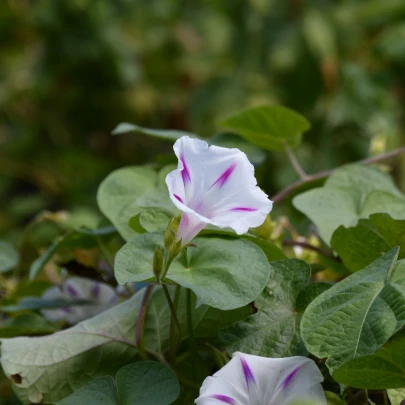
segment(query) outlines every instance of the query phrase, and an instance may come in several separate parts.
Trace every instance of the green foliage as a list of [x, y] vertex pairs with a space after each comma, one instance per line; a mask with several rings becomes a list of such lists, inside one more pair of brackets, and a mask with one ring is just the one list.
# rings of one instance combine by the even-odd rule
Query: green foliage
[[401, 403], [405, 398], [405, 390], [404, 388], [400, 388], [398, 389], [391, 389], [387, 390], [388, 395], [391, 403], [391, 405], [401, 405]]
[[310, 279], [310, 267], [305, 262], [294, 259], [272, 262], [272, 272], [268, 283], [264, 291], [254, 302], [258, 312], [232, 327], [222, 330], [220, 334], [221, 341], [227, 346], [228, 351], [232, 353], [236, 351], [268, 357], [285, 357], [299, 355], [305, 355], [306, 351], [300, 336], [299, 325], [301, 315], [296, 308], [297, 298]]
[[[108, 376], [95, 379], [84, 387], [57, 403], [59, 405], [136, 405], [141, 403], [145, 405], [168, 405], [174, 401], [179, 395], [179, 385], [175, 374], [165, 366], [156, 362], [145, 361], [127, 365], [119, 370], [116, 377], [117, 388], [112, 378]], [[116, 388], [119, 391], [117, 396]]]
[[26, 337], [1, 341], [1, 365], [7, 377], [18, 376], [13, 379], [16, 392], [24, 402], [42, 402], [54, 404], [96, 377], [115, 372], [129, 361], [134, 360], [137, 351], [133, 339], [135, 335], [134, 313], [138, 310], [143, 294], [139, 293], [131, 299], [95, 317], [85, 321], [69, 329], [44, 337]]
[[365, 267], [370, 262], [376, 259], [382, 254], [397, 246], [400, 246], [399, 257], [400, 259], [404, 258], [405, 252], [405, 220], [395, 220], [386, 214], [373, 214], [367, 219], [360, 219], [356, 226], [347, 228], [340, 226], [333, 234], [331, 241], [331, 245], [338, 254], [347, 268], [353, 272]]
[[[159, 7], [153, 2], [141, 0], [138, 8], [132, 1], [84, 0], [30, 2], [17, 0], [0, 3], [1, 64], [0, 107], [0, 235], [0, 331], [1, 345], [0, 404], [18, 404], [10, 385], [23, 403], [111, 405], [168, 404], [193, 404], [203, 380], [230, 360], [227, 352], [238, 350], [276, 357], [307, 353], [304, 344], [325, 376], [324, 388], [339, 392], [338, 382], [346, 383], [339, 395], [326, 391], [327, 405], [367, 401], [363, 391], [352, 388], [387, 389], [392, 405], [399, 405], [404, 399], [403, 333], [405, 308], [404, 183], [403, 157], [376, 160], [382, 166], [341, 165], [383, 153], [403, 144], [404, 42], [405, 4], [402, 0], [281, 2], [259, 0], [226, 2], [214, 0], [202, 4], [159, 0]], [[209, 226], [171, 265], [166, 278], [168, 297], [159, 285], [135, 293], [142, 285], [131, 281], [153, 279], [152, 258], [170, 218], [180, 214], [168, 197], [165, 175], [176, 167], [171, 144], [184, 134], [206, 140], [208, 144], [243, 150], [254, 166], [258, 185], [271, 197], [290, 186], [294, 200], [276, 198], [274, 208], [264, 225], [243, 235]], [[125, 302], [67, 330], [62, 322], [49, 323], [42, 309], [59, 308], [69, 312], [72, 306], [90, 304], [84, 300], [44, 300], [40, 295], [52, 285], [56, 288], [72, 275], [104, 282]], [[308, 175], [337, 167], [325, 180], [310, 181], [282, 152], [286, 147], [295, 148], [296, 157]], [[370, 403], [383, 404], [382, 391], [369, 391]], [[101, 178], [97, 202], [107, 221], [99, 215], [94, 197]], [[114, 134], [133, 132], [141, 136], [109, 136], [115, 126]], [[302, 187], [294, 188], [299, 175], [304, 179]], [[127, 287], [116, 286], [114, 274]], [[219, 126], [230, 132], [215, 133]]]
[[125, 240], [129, 240], [139, 233], [129, 226], [129, 220], [141, 212], [142, 208], [160, 208], [168, 211], [168, 213], [175, 212], [173, 205], [170, 201], [164, 181], [152, 169], [145, 167], [129, 167], [116, 170], [109, 175], [101, 184], [99, 188], [97, 198], [100, 209], [103, 213], [113, 224]]
[[310, 127], [310, 123], [302, 116], [287, 108], [276, 105], [255, 107], [245, 110], [227, 118], [221, 122], [221, 125], [228, 130], [236, 133], [243, 137], [251, 143], [264, 149], [272, 151], [279, 150], [283, 150], [286, 144], [293, 147], [297, 146], [301, 142], [302, 133], [307, 131]]
[[13, 269], [18, 263], [19, 259], [19, 257], [18, 253], [13, 247], [13, 246], [8, 243], [1, 241], [0, 242], [0, 273], [3, 273]]
[[301, 322], [302, 337], [309, 352], [320, 358], [328, 357], [326, 364], [332, 372], [351, 359], [371, 354], [377, 350], [405, 324], [405, 290], [404, 285], [405, 273], [398, 271], [395, 277], [388, 274], [395, 264], [398, 254], [398, 248], [391, 250], [365, 268], [348, 277], [320, 295], [307, 307]]
[[120, 123], [112, 132], [113, 135], [118, 135], [130, 132], [134, 132], [151, 136], [161, 139], [169, 141], [174, 141], [183, 136], [197, 137], [196, 135], [185, 131], [163, 130], [152, 129], [146, 128], [133, 124], [125, 123]]
[[26, 335], [36, 336], [39, 335], [51, 334], [57, 330], [53, 324], [47, 321], [38, 315], [33, 313], [27, 314], [22, 314], [14, 318], [7, 319], [0, 322], [0, 338], [8, 338]]
[[156, 362], [140, 362], [128, 365], [117, 372], [117, 383], [118, 391], [122, 405], [136, 405], [140, 403], [147, 405], [167, 405], [173, 402], [179, 395], [179, 385], [175, 374], [165, 366]]
[[[264, 288], [270, 273], [270, 267], [262, 250], [252, 243], [245, 240], [231, 240], [216, 238], [199, 238], [194, 241], [198, 248], [185, 250], [171, 265], [167, 278], [186, 288], [190, 288], [198, 296], [197, 305], [206, 304], [223, 310], [227, 310], [241, 307], [254, 300]], [[163, 246], [163, 236], [160, 232], [141, 235], [125, 244], [117, 254], [115, 262], [115, 273], [117, 280], [120, 284], [149, 280], [153, 278], [151, 265], [156, 246]]]
[[294, 206], [311, 219], [318, 228], [321, 236], [325, 242], [329, 244], [335, 230], [341, 225], [347, 227], [354, 226], [360, 218], [366, 218], [373, 213], [386, 213], [395, 219], [405, 219], [405, 196], [398, 190], [389, 176], [375, 168], [358, 165], [347, 165], [336, 170], [334, 174], [327, 179], [323, 187], [310, 190], [295, 197], [293, 201]]
[[88, 384], [62, 400], [58, 402], [58, 405], [119, 405], [119, 401], [116, 392], [113, 378], [109, 376], [97, 378]]
[[405, 387], [405, 343], [404, 334], [400, 334], [384, 347], [377, 351], [372, 355], [363, 357], [355, 358], [346, 363], [334, 372], [333, 376], [338, 382], [358, 388], [379, 389], [396, 389]]

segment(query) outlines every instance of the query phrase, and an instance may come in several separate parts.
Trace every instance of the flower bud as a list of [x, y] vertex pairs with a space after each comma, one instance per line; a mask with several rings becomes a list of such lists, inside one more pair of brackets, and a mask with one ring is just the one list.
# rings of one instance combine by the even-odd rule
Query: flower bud
[[165, 232], [164, 238], [165, 244], [165, 249], [169, 251], [173, 244], [176, 240], [176, 236], [179, 225], [180, 219], [179, 215], [178, 217], [172, 217], [170, 220]]
[[153, 258], [153, 272], [155, 276], [157, 283], [160, 283], [160, 278], [162, 274], [163, 270], [163, 248], [161, 247], [157, 247]]

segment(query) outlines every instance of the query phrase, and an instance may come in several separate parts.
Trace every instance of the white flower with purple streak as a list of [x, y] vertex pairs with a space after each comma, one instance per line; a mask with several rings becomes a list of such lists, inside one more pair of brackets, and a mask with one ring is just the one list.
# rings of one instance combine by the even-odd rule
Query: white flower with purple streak
[[177, 239], [184, 245], [191, 241], [208, 223], [221, 228], [229, 227], [235, 230], [237, 234], [246, 233], [250, 227], [256, 227], [261, 225], [272, 208], [272, 203], [264, 192], [258, 187], [254, 174], [254, 168], [244, 153], [237, 149], [231, 149], [215, 146], [209, 146], [206, 142], [184, 136], [176, 141], [174, 148], [175, 153], [179, 160], [177, 169], [167, 175], [166, 180], [171, 200], [182, 212], [182, 217], [178, 230]]
[[231, 361], [211, 377], [206, 378], [200, 390], [200, 395], [194, 403], [201, 405], [287, 405], [297, 400], [308, 400], [320, 405], [326, 405], [326, 399], [320, 383], [324, 378], [313, 360], [303, 357], [277, 358], [267, 358], [235, 352]]
[[52, 321], [59, 321], [63, 320], [70, 324], [76, 324], [76, 323], [94, 316], [100, 313], [114, 305], [118, 302], [118, 298], [113, 288], [109, 285], [103, 282], [96, 281], [81, 277], [71, 277], [58, 286], [51, 287], [44, 292], [41, 298], [47, 300], [57, 300], [61, 299], [73, 304], [75, 300], [84, 300], [89, 301], [89, 305], [71, 305], [55, 309], [49, 309], [41, 311], [45, 319]]

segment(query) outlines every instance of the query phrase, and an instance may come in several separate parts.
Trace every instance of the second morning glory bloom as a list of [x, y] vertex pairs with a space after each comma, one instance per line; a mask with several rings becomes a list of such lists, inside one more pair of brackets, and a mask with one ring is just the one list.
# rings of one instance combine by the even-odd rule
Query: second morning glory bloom
[[238, 234], [246, 233], [250, 227], [256, 227], [261, 225], [272, 208], [272, 203], [264, 192], [258, 187], [254, 174], [254, 168], [244, 153], [237, 149], [232, 149], [215, 146], [210, 146], [204, 141], [183, 136], [174, 143], [174, 151], [179, 160], [177, 169], [167, 175], [166, 180], [171, 200], [182, 212], [182, 216], [178, 231], [177, 237], [184, 245], [192, 240], [208, 223], [221, 228], [230, 227]]
[[194, 402], [199, 405], [287, 405], [298, 400], [308, 400], [317, 405], [326, 405], [325, 395], [320, 383], [324, 378], [313, 360], [301, 356], [286, 358], [268, 358], [235, 352], [231, 361], [211, 377], [206, 378], [200, 390], [200, 395]]
[[48, 300], [55, 300], [62, 299], [68, 302], [72, 303], [76, 300], [84, 300], [89, 301], [90, 305], [75, 305], [63, 307], [56, 309], [45, 309], [41, 311], [45, 319], [52, 321], [59, 321], [63, 320], [70, 324], [75, 324], [98, 314], [118, 303], [118, 298], [113, 288], [109, 285], [105, 283], [81, 277], [72, 277], [64, 281], [63, 285], [51, 287], [44, 292], [41, 298]]

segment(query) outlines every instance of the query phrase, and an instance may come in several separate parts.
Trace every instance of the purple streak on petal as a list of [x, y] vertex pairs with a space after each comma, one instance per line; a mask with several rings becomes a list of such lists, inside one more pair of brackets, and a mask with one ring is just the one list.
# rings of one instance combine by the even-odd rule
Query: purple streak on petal
[[227, 404], [236, 405], [236, 401], [232, 398], [228, 396], [217, 394], [215, 394], [211, 396], [211, 398], [216, 399], [222, 402]]
[[219, 177], [214, 183], [211, 187], [211, 188], [217, 185], [221, 188], [223, 187], [225, 183], [229, 180], [230, 177], [237, 165], [237, 163], [234, 163], [226, 169]]
[[94, 298], [98, 298], [100, 293], [100, 283], [98, 282], [96, 282], [93, 288], [92, 293], [92, 294]]
[[173, 194], [175, 198], [179, 201], [184, 204], [184, 203], [181, 197], [175, 194]]
[[72, 313], [73, 311], [71, 308], [67, 307], [62, 307], [60, 308], [63, 312], [68, 313]]
[[257, 208], [247, 207], [236, 207], [232, 208], [228, 211], [239, 212], [252, 212], [257, 211]]
[[76, 298], [79, 295], [76, 289], [70, 285], [68, 284], [65, 285], [67, 291], [71, 296]]
[[300, 368], [300, 366], [298, 366], [290, 373], [287, 376], [282, 383], [281, 386], [284, 390], [289, 386], [295, 375], [296, 375]]
[[252, 382], [255, 383], [255, 379], [251, 369], [245, 359], [241, 356], [241, 360], [243, 372], [245, 377], [248, 388], [249, 390], [250, 385]]
[[180, 161], [182, 162], [183, 166], [183, 168], [181, 172], [183, 181], [183, 184], [186, 185], [187, 183], [191, 183], [191, 178], [189, 170], [183, 155], [180, 156]]

